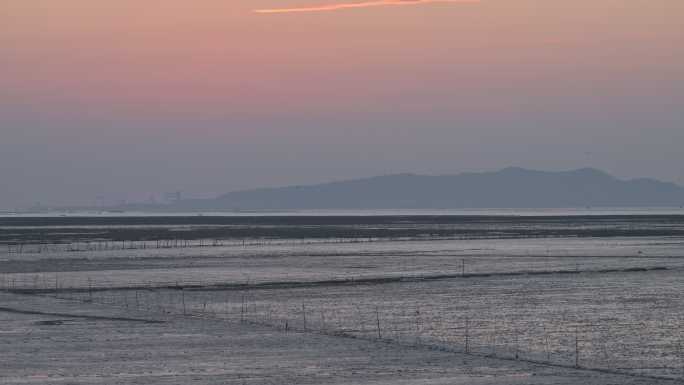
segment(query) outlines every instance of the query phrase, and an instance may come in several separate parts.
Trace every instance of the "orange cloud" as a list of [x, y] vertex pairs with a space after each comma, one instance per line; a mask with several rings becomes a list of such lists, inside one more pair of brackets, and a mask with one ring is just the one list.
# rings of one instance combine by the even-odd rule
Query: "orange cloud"
[[335, 11], [340, 10], [358, 8], [363, 8], [385, 6], [397, 6], [412, 5], [432, 3], [479, 3], [481, 0], [376, 0], [374, 1], [369, 1], [353, 3], [341, 3], [307, 7], [284, 8], [264, 9], [260, 9], [254, 10], [254, 12], [264, 14], [294, 13], [317, 12]]

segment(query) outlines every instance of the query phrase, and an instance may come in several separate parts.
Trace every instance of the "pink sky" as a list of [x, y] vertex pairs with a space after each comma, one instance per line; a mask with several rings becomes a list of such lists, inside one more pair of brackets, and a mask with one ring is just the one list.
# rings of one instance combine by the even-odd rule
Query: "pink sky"
[[[591, 164], [622, 176], [651, 176], [684, 182], [681, 151], [683, 118], [677, 101], [684, 97], [684, 4], [678, 0], [623, 0], [432, 2], [403, 6], [345, 7], [335, 12], [305, 12], [294, 14], [258, 14], [257, 9], [317, 8], [353, 2], [248, 0], [217, 1], [4, 0], [0, 8], [0, 131], [0, 176], [18, 181], [0, 194], [0, 207], [42, 201], [84, 200], [99, 194], [180, 189], [198, 193], [220, 192], [244, 187], [325, 180], [403, 171], [442, 173], [516, 165], [562, 169]], [[56, 179], [66, 181], [48, 194], [34, 176], [50, 177], [73, 166], [77, 171]], [[182, 178], [165, 167], [169, 163], [190, 177]], [[116, 147], [134, 152], [122, 161]], [[597, 153], [591, 160], [576, 154]], [[76, 175], [88, 175], [86, 184]], [[101, 177], [104, 169], [114, 176]]]

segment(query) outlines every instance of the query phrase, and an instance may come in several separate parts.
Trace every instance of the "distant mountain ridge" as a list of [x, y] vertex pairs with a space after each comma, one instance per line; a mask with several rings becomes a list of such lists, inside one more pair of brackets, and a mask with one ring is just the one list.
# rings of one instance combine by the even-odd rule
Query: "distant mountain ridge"
[[558, 172], [541, 171], [510, 167], [499, 171], [450, 175], [435, 175], [399, 174], [311, 185], [253, 189], [233, 192], [209, 200], [189, 200], [176, 203], [176, 208], [189, 209], [280, 210], [299, 209], [391, 209], [540, 208], [607, 207], [678, 207], [684, 204], [684, 188], [675, 184], [646, 178], [627, 180], [618, 179], [600, 170], [589, 168]]

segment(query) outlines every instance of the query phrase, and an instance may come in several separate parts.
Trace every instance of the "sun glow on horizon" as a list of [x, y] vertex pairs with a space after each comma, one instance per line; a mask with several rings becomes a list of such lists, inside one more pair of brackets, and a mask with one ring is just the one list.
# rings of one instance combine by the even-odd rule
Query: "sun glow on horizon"
[[306, 7], [283, 8], [263, 9], [258, 9], [254, 10], [255, 13], [266, 14], [301, 13], [318, 12], [325, 12], [349, 9], [388, 6], [398, 6], [415, 5], [433, 3], [479, 3], [481, 0], [377, 0], [354, 3], [340, 3], [325, 5]]

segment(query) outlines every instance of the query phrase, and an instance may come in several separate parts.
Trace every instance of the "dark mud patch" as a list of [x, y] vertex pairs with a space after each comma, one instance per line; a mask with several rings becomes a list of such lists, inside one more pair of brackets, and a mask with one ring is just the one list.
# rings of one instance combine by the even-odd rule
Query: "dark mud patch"
[[[37, 315], [70, 318], [92, 320], [117, 321], [128, 322], [136, 322], [150, 324], [158, 324], [165, 323], [165, 321], [143, 319], [122, 317], [113, 317], [101, 316], [87, 315], [63, 313], [51, 312], [45, 312], [29, 310], [18, 309], [7, 307], [0, 307], [0, 311], [5, 312], [19, 314]], [[42, 321], [45, 322], [53, 322], [51, 321]], [[57, 320], [61, 322], [65, 320]]]
[[69, 319], [65, 320], [59, 319], [61, 320], [54, 320], [38, 321], [34, 323], [35, 325], [46, 326], [59, 326], [64, 324], [73, 322], [74, 320]]
[[460, 279], [469, 279], [503, 277], [561, 275], [634, 273], [670, 270], [666, 266], [655, 266], [657, 267], [587, 270], [562, 270], [478, 273], [432, 274], [433, 275], [377, 277], [339, 279], [309, 281], [281, 281], [253, 283], [188, 284], [180, 284], [149, 286], [120, 286], [85, 288], [68, 288], [56, 290], [52, 289], [5, 289], [6, 292], [18, 294], [29, 294], [34, 295], [39, 294], [66, 293], [89, 293], [113, 291], [165, 290], [176, 290], [227, 291], [286, 289], [318, 287], [347, 286], [379, 285], [403, 282], [421, 282]]

